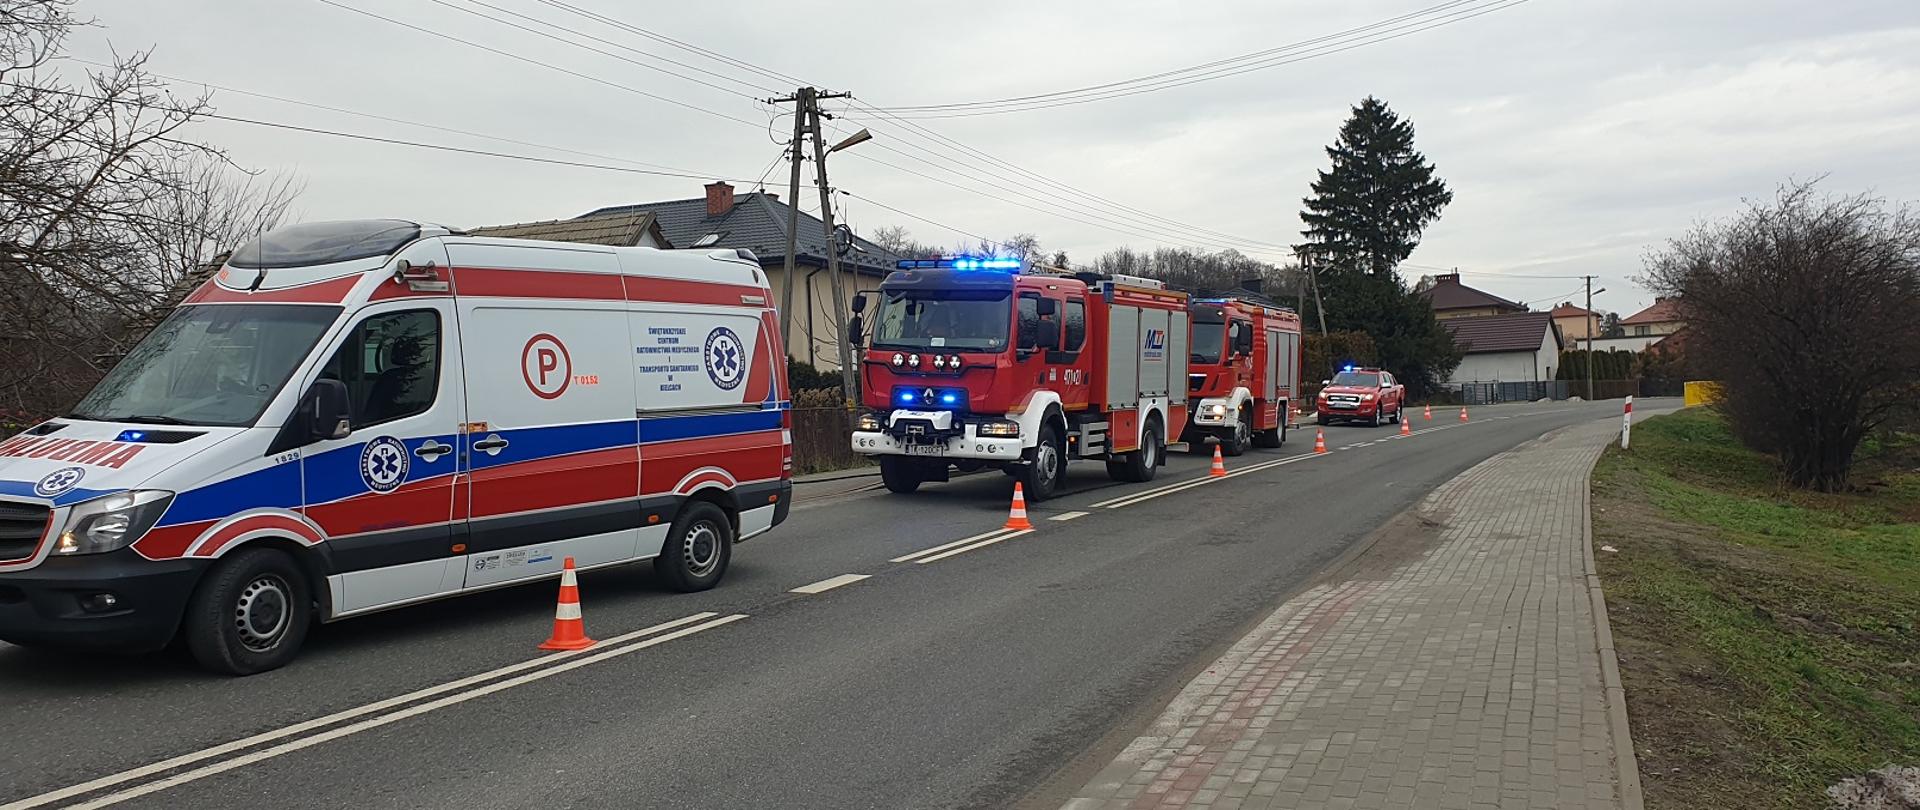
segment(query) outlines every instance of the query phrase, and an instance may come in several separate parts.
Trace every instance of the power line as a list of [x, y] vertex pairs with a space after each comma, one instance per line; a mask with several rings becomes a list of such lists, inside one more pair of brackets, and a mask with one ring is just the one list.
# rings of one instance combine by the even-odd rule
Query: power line
[[1525, 3], [1530, 0], [1498, 0], [1478, 8], [1457, 10], [1417, 23], [1370, 32], [1362, 36], [1337, 43], [1340, 47], [1320, 44], [1299, 55], [1271, 59], [1230, 69], [1220, 69], [1186, 78], [1153, 82], [1131, 88], [1103, 91], [1034, 102], [997, 101], [968, 103], [975, 106], [955, 105], [953, 109], [888, 108], [907, 117], [923, 120], [1005, 114], [1076, 105], [1120, 98], [1234, 76], [1331, 55], [1386, 42], [1465, 21]]
[[535, 0], [541, 3], [604, 24], [613, 26], [661, 43], [725, 64], [747, 70], [778, 82], [797, 85], [813, 83], [743, 61], [604, 15], [577, 7], [558, 0]]

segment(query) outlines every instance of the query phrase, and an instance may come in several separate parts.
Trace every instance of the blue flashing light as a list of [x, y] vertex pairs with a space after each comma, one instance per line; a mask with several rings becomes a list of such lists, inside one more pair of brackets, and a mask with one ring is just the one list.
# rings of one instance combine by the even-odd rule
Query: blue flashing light
[[940, 400], [942, 404], [949, 405], [957, 404], [958, 399], [957, 395], [951, 392], [945, 392], [940, 395]]
[[910, 391], [902, 391], [897, 395], [902, 402], [911, 403], [917, 401], [917, 395]]
[[1346, 372], [1353, 372], [1355, 367], [1351, 364], [1348, 364], [1342, 369]]
[[1024, 263], [1019, 258], [961, 256], [936, 259], [904, 259], [897, 262], [898, 269], [943, 269], [966, 270], [995, 270], [1018, 271]]
[[146, 436], [145, 431], [136, 430], [124, 430], [117, 437], [117, 441], [124, 442], [143, 442]]

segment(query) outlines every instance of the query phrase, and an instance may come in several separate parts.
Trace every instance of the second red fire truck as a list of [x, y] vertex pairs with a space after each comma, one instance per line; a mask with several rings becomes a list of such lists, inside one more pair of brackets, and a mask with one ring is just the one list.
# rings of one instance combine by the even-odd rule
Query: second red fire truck
[[1285, 441], [1290, 405], [1297, 400], [1301, 355], [1301, 321], [1297, 314], [1246, 294], [1229, 297], [1200, 299], [1193, 301], [1189, 375], [1190, 416], [1183, 437], [1192, 452], [1205, 453], [1208, 438], [1215, 439], [1226, 456], [1241, 456], [1250, 446], [1279, 447]]
[[1027, 498], [1041, 500], [1058, 492], [1070, 459], [1101, 459], [1114, 480], [1149, 481], [1163, 463], [1165, 444], [1188, 424], [1189, 296], [1148, 279], [1026, 268], [1019, 259], [959, 258], [904, 260], [883, 283], [871, 313], [863, 296], [854, 306], [868, 342], [860, 366], [864, 408], [851, 439], [854, 451], [878, 458], [885, 486], [897, 493], [912, 492], [924, 482], [947, 480], [951, 470], [1000, 469], [1022, 481]]

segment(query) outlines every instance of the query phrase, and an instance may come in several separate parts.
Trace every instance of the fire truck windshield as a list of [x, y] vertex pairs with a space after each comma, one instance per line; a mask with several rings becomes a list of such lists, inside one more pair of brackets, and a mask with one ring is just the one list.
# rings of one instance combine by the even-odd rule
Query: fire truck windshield
[[872, 343], [873, 348], [922, 349], [944, 349], [999, 352], [1007, 347], [1010, 319], [1010, 291], [987, 292], [943, 291], [938, 297], [897, 293], [889, 293], [876, 312]]
[[341, 311], [338, 307], [274, 304], [220, 304], [181, 307], [155, 328], [76, 406], [70, 417], [89, 420], [213, 426], [251, 426]]
[[1222, 321], [1208, 321], [1195, 318], [1191, 333], [1190, 362], [1197, 364], [1214, 364], [1220, 362], [1226, 334], [1226, 324]]

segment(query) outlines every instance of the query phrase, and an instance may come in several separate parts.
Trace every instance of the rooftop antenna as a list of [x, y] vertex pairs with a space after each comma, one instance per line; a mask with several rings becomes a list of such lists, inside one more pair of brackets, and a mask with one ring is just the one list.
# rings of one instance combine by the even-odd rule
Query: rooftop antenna
[[256, 221], [256, 228], [256, 275], [246, 291], [250, 293], [255, 292], [263, 284], [266, 273], [266, 268], [264, 264], [264, 221]]

